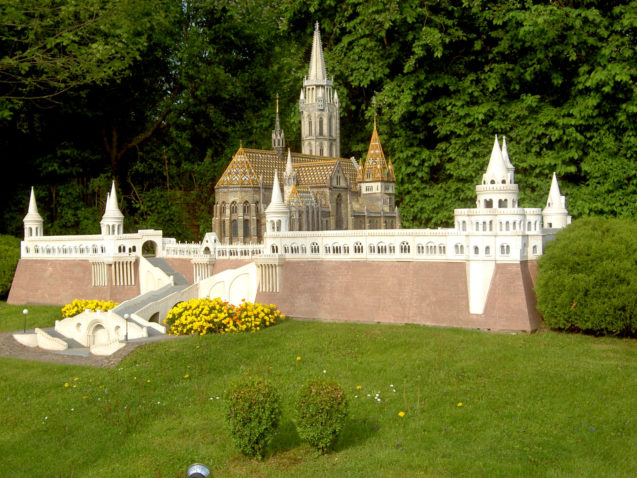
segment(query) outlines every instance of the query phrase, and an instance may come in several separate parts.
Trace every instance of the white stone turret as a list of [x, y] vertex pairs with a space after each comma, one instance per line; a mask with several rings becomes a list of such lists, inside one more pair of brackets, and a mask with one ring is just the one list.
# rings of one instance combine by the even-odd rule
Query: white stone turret
[[288, 147], [288, 152], [286, 165], [286, 169], [284, 175], [284, 192], [283, 197], [286, 202], [297, 183], [297, 174], [293, 168], [290, 149]]
[[338, 96], [333, 88], [333, 79], [328, 79], [324, 60], [318, 21], [315, 26], [311, 56], [308, 74], [304, 79], [299, 101], [299, 108], [301, 112], [301, 130], [302, 152], [309, 155], [340, 157], [340, 121]]
[[544, 227], [550, 229], [562, 229], [571, 223], [571, 219], [566, 208], [565, 200], [565, 196], [561, 195], [555, 171], [554, 171], [546, 206], [542, 212]]
[[285, 232], [289, 231], [289, 209], [283, 201], [281, 193], [280, 184], [278, 178], [278, 171], [275, 170], [271, 200], [265, 211], [266, 219], [266, 233], [277, 232]]
[[102, 235], [123, 235], [123, 228], [124, 216], [118, 206], [115, 186], [113, 180], [111, 191], [107, 196], [105, 212], [100, 223]]
[[43, 220], [38, 211], [33, 186], [31, 189], [29, 205], [27, 215], [23, 218], [24, 230], [24, 238], [26, 239], [32, 237], [39, 237], [43, 235]]
[[482, 184], [476, 186], [477, 200], [477, 208], [518, 208], [518, 186], [514, 181], [514, 168], [509, 159], [505, 140], [503, 149], [501, 151], [496, 134], [490, 159], [487, 170], [483, 176]]

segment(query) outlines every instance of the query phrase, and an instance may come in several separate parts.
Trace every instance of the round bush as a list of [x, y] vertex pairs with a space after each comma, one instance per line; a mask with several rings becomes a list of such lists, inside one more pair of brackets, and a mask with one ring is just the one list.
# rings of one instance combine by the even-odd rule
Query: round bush
[[330, 450], [344, 426], [347, 413], [347, 401], [343, 390], [337, 383], [315, 378], [305, 383], [299, 392], [297, 404], [297, 429], [301, 438], [306, 441], [321, 453], [325, 453]]
[[636, 336], [637, 329], [637, 224], [628, 220], [591, 217], [578, 220], [557, 234], [555, 240], [547, 244], [544, 254], [538, 260], [539, 272], [536, 285], [538, 308], [548, 326], [557, 329], [604, 335]]
[[262, 458], [266, 448], [273, 438], [279, 423], [281, 414], [279, 397], [274, 387], [267, 381], [252, 377], [245, 377], [231, 384], [224, 397], [228, 406], [226, 416], [228, 426], [234, 442], [240, 451], [246, 455], [253, 457]]

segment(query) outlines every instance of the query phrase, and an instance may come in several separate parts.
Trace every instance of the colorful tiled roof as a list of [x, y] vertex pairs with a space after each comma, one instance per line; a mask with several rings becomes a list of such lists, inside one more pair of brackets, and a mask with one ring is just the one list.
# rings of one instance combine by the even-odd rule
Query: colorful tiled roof
[[376, 128], [376, 123], [374, 120], [374, 127], [365, 163], [361, 172], [359, 168], [359, 173], [357, 178], [358, 182], [377, 181], [388, 181], [395, 182], [395, 177], [391, 160], [388, 166]]
[[[258, 187], [260, 177], [265, 187], [272, 187], [275, 169], [282, 172], [286, 169], [286, 161], [281, 159], [274, 151], [251, 149], [241, 147], [235, 155], [219, 180], [216, 187]], [[326, 187], [329, 183], [329, 178], [339, 162], [352, 187], [355, 184], [357, 169], [351, 160], [340, 158], [330, 158], [299, 153], [291, 153], [292, 164], [298, 175], [297, 186], [319, 186]]]

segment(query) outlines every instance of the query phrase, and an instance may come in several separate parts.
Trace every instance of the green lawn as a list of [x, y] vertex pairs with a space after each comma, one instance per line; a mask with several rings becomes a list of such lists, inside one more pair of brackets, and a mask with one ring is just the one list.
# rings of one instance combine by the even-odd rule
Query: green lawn
[[[403, 326], [320, 323], [289, 320], [258, 333], [188, 338], [149, 345], [136, 350], [113, 369], [68, 366], [0, 358], [0, 476], [104, 477], [182, 477], [189, 463], [203, 462], [213, 470], [213, 476], [358, 476], [362, 477], [551, 476], [637, 476], [637, 341], [542, 332], [535, 334], [498, 334], [464, 330]], [[267, 377], [279, 388], [283, 403], [283, 424], [264, 462], [243, 458], [234, 447], [225, 428], [223, 392], [228, 383], [245, 372]], [[350, 404], [350, 419], [334, 453], [320, 457], [299, 440], [294, 428], [292, 404], [301, 383], [314, 376], [337, 380], [346, 390]], [[17, 310], [0, 303], [0, 330], [22, 329], [22, 323], [11, 318]], [[38, 309], [53, 322], [56, 308], [32, 308], [34, 320]]]

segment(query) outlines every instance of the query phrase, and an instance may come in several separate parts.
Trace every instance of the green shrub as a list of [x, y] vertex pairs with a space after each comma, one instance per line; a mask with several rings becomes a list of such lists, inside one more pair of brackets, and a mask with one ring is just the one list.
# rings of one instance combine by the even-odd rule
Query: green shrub
[[11, 286], [17, 265], [20, 258], [20, 239], [7, 235], [0, 235], [0, 298], [6, 298]]
[[319, 379], [307, 381], [299, 392], [297, 404], [297, 427], [300, 437], [314, 447], [321, 453], [325, 453], [330, 450], [344, 426], [347, 413], [347, 401], [343, 390], [337, 383]]
[[635, 336], [637, 331], [637, 224], [627, 220], [592, 217], [578, 220], [557, 234], [555, 240], [547, 244], [544, 254], [538, 261], [539, 272], [536, 287], [538, 308], [549, 328], [597, 334]]
[[234, 442], [241, 452], [248, 456], [262, 458], [264, 455], [265, 449], [272, 439], [277, 429], [281, 414], [279, 397], [274, 387], [267, 381], [252, 377], [245, 377], [231, 384], [225, 395], [228, 406], [226, 416], [228, 425]]

